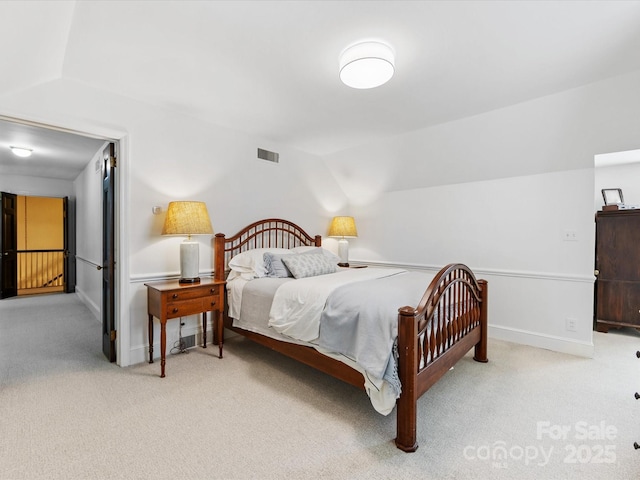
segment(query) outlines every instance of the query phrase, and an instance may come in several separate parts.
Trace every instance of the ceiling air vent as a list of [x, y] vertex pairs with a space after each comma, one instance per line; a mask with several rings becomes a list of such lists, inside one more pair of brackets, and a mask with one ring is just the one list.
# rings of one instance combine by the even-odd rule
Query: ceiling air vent
[[279, 163], [279, 154], [275, 152], [273, 152], [259, 148], [257, 150], [257, 154], [258, 158], [275, 163]]

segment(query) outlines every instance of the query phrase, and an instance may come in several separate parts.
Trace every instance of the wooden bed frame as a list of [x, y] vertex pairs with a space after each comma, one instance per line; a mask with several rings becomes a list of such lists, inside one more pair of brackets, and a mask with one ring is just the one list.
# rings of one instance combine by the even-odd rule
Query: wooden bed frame
[[[413, 452], [418, 448], [416, 431], [418, 398], [440, 379], [458, 360], [465, 356], [470, 349], [474, 348], [474, 360], [487, 363], [487, 281], [477, 280], [469, 268], [461, 264], [450, 264], [441, 269], [429, 285], [417, 307], [400, 306], [398, 316], [398, 366], [403, 391], [397, 402], [397, 429], [396, 446], [406, 452]], [[229, 260], [236, 254], [256, 248], [291, 248], [303, 245], [321, 246], [321, 236], [312, 237], [294, 223], [280, 219], [265, 219], [251, 224], [232, 237], [226, 239], [224, 234], [216, 234], [214, 244], [214, 258], [215, 278], [221, 280], [226, 279]], [[263, 345], [362, 389], [365, 385], [362, 374], [341, 362], [321, 354], [313, 348], [279, 341], [259, 334], [233, 327], [225, 311], [225, 327]]]

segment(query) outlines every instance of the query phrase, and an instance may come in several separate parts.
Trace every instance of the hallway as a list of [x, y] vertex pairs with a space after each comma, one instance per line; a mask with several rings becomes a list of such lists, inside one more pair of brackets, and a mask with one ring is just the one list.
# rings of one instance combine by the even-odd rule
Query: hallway
[[0, 300], [0, 388], [4, 388], [32, 377], [41, 377], [54, 375], [58, 373], [102, 367], [109, 365], [101, 350], [101, 325], [75, 294], [59, 294], [21, 296]]

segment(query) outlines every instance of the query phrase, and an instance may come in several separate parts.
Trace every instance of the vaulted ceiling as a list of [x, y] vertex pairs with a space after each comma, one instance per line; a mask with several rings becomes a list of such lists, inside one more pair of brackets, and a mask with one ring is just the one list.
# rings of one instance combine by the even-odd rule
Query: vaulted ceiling
[[[640, 1], [160, 1], [145, 0], [120, 2], [76, 1], [0, 1], [0, 43], [11, 48], [0, 48], [0, 96], [55, 79], [68, 78], [220, 125], [255, 134], [320, 156], [374, 140], [485, 112], [640, 69]], [[374, 90], [352, 90], [339, 82], [338, 61], [342, 49], [364, 38], [387, 41], [396, 50], [396, 72], [390, 82]], [[1, 130], [0, 146], [7, 142]]]

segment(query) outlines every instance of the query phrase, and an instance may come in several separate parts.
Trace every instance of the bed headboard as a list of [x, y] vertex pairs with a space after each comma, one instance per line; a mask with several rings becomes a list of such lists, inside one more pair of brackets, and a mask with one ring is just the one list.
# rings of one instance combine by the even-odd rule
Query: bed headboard
[[293, 248], [299, 246], [321, 246], [321, 235], [312, 237], [297, 225], [289, 221], [281, 219], [264, 219], [253, 223], [245, 227], [232, 237], [226, 238], [225, 234], [219, 233], [215, 235], [214, 246], [214, 261], [215, 279], [225, 280], [230, 259], [238, 253], [257, 248]]

